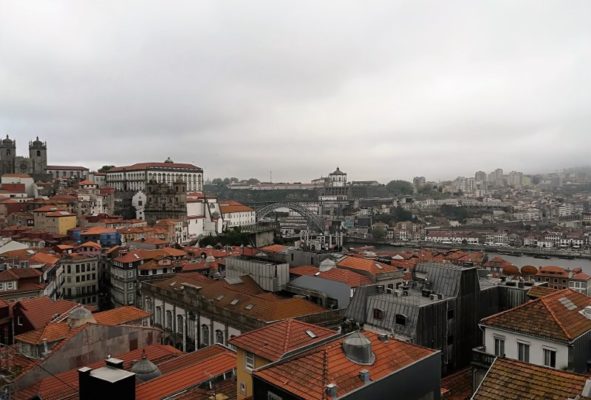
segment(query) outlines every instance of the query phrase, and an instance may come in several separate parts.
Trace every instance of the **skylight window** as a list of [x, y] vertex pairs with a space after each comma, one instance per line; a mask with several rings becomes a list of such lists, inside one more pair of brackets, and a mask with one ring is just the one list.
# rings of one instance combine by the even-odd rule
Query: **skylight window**
[[320, 275], [320, 272], [317, 272], [313, 275], [318, 276]]
[[559, 299], [559, 302], [566, 308], [570, 311], [578, 309], [577, 308], [577, 306], [569, 299], [565, 297], [563, 297]]
[[383, 269], [382, 265], [378, 264], [380, 263], [375, 263], [375, 265], [378, 269], [382, 270], [380, 269]]
[[230, 304], [232, 305], [236, 305], [239, 301], [239, 299], [233, 299]]
[[245, 306], [246, 311], [247, 310], [251, 310], [254, 306], [253, 304], [249, 304]]
[[220, 295], [216, 297], [216, 300], [219, 301], [223, 299], [224, 297], [224, 295]]
[[307, 330], [305, 331], [307, 335], [311, 338], [316, 338], [317, 336], [314, 332], [310, 330]]

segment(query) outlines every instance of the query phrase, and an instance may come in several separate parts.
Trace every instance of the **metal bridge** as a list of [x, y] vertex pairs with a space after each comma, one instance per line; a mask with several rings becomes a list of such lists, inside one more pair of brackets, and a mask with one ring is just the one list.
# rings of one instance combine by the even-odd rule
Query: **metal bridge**
[[277, 209], [282, 208], [287, 208], [296, 212], [306, 219], [306, 221], [309, 227], [315, 229], [320, 232], [324, 232], [324, 225], [323, 221], [321, 217], [315, 214], [301, 204], [294, 202], [279, 202], [266, 205], [256, 209], [256, 219], [258, 223], [263, 218]]

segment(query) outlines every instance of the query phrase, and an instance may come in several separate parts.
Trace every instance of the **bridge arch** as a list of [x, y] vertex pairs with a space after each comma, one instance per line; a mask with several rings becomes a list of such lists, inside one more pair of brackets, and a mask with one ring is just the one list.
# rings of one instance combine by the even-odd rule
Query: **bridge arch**
[[298, 203], [292, 202], [279, 202], [264, 206], [256, 210], [256, 218], [257, 222], [269, 214], [277, 209], [282, 208], [287, 208], [296, 212], [305, 218], [307, 223], [310, 228], [314, 228], [320, 232], [324, 232], [324, 225], [321, 217], [311, 212], [310, 210]]

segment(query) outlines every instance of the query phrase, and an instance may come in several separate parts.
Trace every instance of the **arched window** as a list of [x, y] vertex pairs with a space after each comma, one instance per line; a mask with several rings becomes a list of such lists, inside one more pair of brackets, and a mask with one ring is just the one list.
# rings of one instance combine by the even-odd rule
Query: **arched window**
[[395, 322], [396, 324], [405, 326], [406, 325], [406, 321], [407, 317], [405, 315], [401, 314], [396, 314], [395, 317]]
[[209, 335], [209, 327], [205, 324], [204, 323], [201, 327], [201, 341], [203, 345], [207, 346], [210, 344]]
[[182, 334], [183, 332], [184, 327], [183, 316], [181, 315], [177, 315], [177, 332]]
[[224, 334], [222, 330], [218, 329], [215, 331], [216, 343], [223, 344], [224, 344]]
[[166, 328], [171, 329], [172, 329], [173, 320], [172, 311], [168, 310], [166, 312]]
[[157, 306], [155, 310], [155, 323], [160, 325], [162, 324], [161, 317], [162, 319], [161, 312], [161, 307], [159, 306]]

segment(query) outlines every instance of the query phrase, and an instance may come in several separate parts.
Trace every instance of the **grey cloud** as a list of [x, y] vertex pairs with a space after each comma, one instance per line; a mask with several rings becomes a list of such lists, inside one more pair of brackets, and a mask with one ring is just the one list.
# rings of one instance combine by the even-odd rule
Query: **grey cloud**
[[589, 1], [527, 1], [421, 1], [323, 1], [197, 1], [101, 1], [20, 2], [0, 0], [0, 132], [16, 136], [21, 147], [36, 134], [50, 142], [50, 163], [81, 163], [93, 167], [167, 158], [202, 165], [208, 176], [267, 177], [271, 169], [276, 180], [307, 180], [328, 172], [338, 165], [356, 179], [410, 178], [422, 174], [436, 180], [498, 167], [536, 172], [586, 163], [590, 139], [588, 106], [591, 102]]

